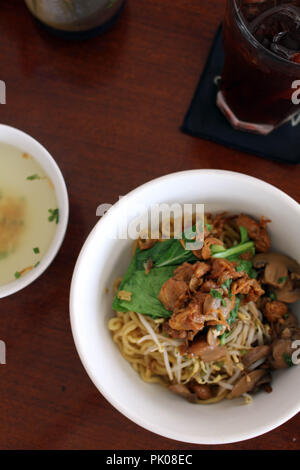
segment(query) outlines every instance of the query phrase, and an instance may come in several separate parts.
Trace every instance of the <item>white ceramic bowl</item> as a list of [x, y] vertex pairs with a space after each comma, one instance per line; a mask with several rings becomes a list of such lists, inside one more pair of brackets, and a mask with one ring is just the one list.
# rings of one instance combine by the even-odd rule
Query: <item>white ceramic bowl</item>
[[300, 410], [300, 368], [296, 367], [276, 372], [273, 376], [273, 392], [269, 394], [261, 392], [255, 396], [252, 404], [244, 405], [241, 400], [228, 400], [212, 405], [197, 405], [191, 404], [158, 385], [144, 383], [121, 355], [106, 325], [112, 313], [112, 285], [115, 278], [124, 274], [130, 261], [132, 241], [111, 239], [111, 228], [118, 226], [126, 204], [133, 205], [140, 201], [148, 205], [163, 202], [197, 202], [206, 204], [206, 211], [220, 211], [243, 212], [258, 217], [263, 215], [271, 219], [270, 232], [274, 249], [284, 252], [300, 261], [299, 244], [300, 222], [300, 208], [298, 203], [276, 188], [258, 179], [237, 173], [217, 170], [193, 170], [168, 175], [152, 181], [136, 189], [123, 198], [98, 222], [85, 243], [76, 265], [71, 286], [70, 307], [72, 330], [76, 346], [82, 362], [91, 379], [102, 394], [115, 408], [137, 424], [153, 432], [176, 440], [200, 444], [221, 444], [249, 439], [271, 430], [285, 422]]
[[20, 278], [0, 287], [0, 299], [17, 292], [29, 285], [43, 273], [51, 263], [56, 255], [63, 241], [68, 222], [69, 210], [68, 195], [64, 179], [60, 170], [55, 161], [46, 149], [32, 137], [20, 130], [9, 126], [0, 124], [0, 141], [17, 147], [23, 152], [27, 153], [33, 156], [53, 182], [54, 183], [59, 211], [59, 223], [56, 232], [49, 249], [41, 260], [39, 265], [34, 269], [30, 271]]

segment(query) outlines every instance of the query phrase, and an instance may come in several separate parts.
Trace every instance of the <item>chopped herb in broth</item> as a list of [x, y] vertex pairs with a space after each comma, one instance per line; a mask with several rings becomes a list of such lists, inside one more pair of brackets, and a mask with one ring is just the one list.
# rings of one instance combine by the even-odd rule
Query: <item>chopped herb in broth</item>
[[39, 175], [35, 174], [33, 175], [31, 175], [26, 178], [27, 180], [31, 180], [42, 179]]
[[[53, 239], [59, 222], [59, 212], [54, 185], [49, 177], [37, 162], [34, 157], [13, 146], [0, 142], [0, 286], [19, 278], [38, 266], [43, 257], [48, 250]], [[54, 220], [54, 224], [48, 222]]]
[[47, 211], [51, 214], [48, 218], [48, 221], [52, 222], [52, 221], [56, 220], [55, 221], [57, 225], [59, 221], [59, 209], [57, 208], [55, 209], [50, 209]]

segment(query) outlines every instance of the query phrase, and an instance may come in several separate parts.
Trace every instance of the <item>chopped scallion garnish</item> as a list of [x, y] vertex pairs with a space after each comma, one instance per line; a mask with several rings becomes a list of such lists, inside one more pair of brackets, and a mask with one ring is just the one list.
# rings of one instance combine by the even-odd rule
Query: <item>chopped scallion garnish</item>
[[52, 222], [52, 221], [56, 220], [55, 221], [57, 225], [59, 221], [59, 209], [57, 208], [55, 209], [49, 209], [48, 211], [50, 214], [49, 218], [48, 216], [48, 221]]

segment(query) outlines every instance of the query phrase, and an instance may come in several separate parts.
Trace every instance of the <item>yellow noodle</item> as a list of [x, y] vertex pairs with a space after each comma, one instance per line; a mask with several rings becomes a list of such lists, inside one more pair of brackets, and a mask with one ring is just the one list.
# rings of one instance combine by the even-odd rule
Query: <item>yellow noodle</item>
[[[112, 334], [114, 342], [117, 344], [123, 356], [131, 365], [144, 381], [150, 383], [157, 383], [167, 386], [173, 383], [177, 383], [176, 369], [173, 373], [173, 381], [170, 380], [164, 361], [163, 352], [149, 350], [158, 347], [152, 338], [148, 338], [141, 342], [140, 341], [145, 335], [149, 336], [149, 332], [141, 322], [138, 315], [133, 312], [124, 313], [120, 312], [116, 312], [115, 316], [109, 320], [108, 326]], [[214, 384], [217, 386], [219, 381], [226, 382], [230, 377], [224, 366], [224, 362], [219, 360], [215, 362], [206, 363], [195, 356], [191, 364], [181, 370], [180, 379], [180, 383], [186, 384], [195, 379], [200, 384]], [[242, 307], [243, 311], [238, 313], [243, 328], [237, 337], [242, 340], [240, 344], [235, 343], [237, 338], [228, 341], [226, 345], [227, 349], [231, 353], [237, 368], [243, 370], [242, 362], [241, 362], [244, 351], [248, 351], [252, 347], [246, 344], [247, 338], [244, 328], [249, 328], [249, 324], [256, 325], [255, 330], [255, 335], [259, 329], [265, 336], [269, 326], [262, 323], [255, 313], [252, 305], [250, 310], [249, 304]], [[220, 389], [221, 393], [214, 397], [208, 400], [196, 400], [200, 404], [208, 404], [218, 402], [229, 395], [229, 391]], [[171, 368], [177, 366], [177, 346], [168, 347], [168, 358]], [[163, 335], [162, 326], [162, 320], [154, 321], [150, 317], [146, 317], [148, 323], [152, 327], [156, 334]], [[191, 358], [184, 356], [181, 358], [182, 364], [191, 362]], [[232, 330], [233, 333], [237, 325]], [[254, 340], [257, 338], [254, 334]]]
[[[150, 383], [158, 383], [165, 386], [177, 383], [178, 373], [177, 369], [179, 365], [177, 361], [178, 347], [168, 340], [163, 331], [164, 319], [153, 320], [145, 315], [145, 319], [156, 334], [160, 335], [159, 342], [164, 344], [160, 350], [137, 314], [133, 312], [115, 312], [115, 316], [109, 320], [108, 327], [112, 334], [113, 340], [117, 345], [125, 359], [139, 375], [143, 381]], [[242, 357], [245, 352], [251, 349], [251, 344], [257, 341], [258, 335], [268, 341], [269, 337], [269, 325], [265, 325], [261, 321], [262, 316], [254, 303], [250, 303], [239, 308], [238, 320], [234, 325], [230, 334], [226, 339], [226, 346], [229, 353], [227, 359], [206, 363], [197, 357], [192, 358], [185, 356], [181, 357], [181, 365], [185, 365], [180, 372], [180, 384], [187, 384], [192, 381], [202, 384], [212, 384], [216, 390], [216, 396], [207, 400], [196, 399], [198, 404], [209, 404], [216, 403], [230, 396], [230, 391], [218, 385], [220, 381], [234, 385], [230, 379], [234, 374], [227, 372], [228, 361], [231, 362], [238, 380], [238, 371], [243, 370]], [[240, 234], [234, 220], [229, 220], [225, 223], [220, 237], [227, 249], [240, 241]], [[164, 358], [164, 351], [167, 347], [167, 356], [170, 367], [176, 369], [172, 372], [173, 380], [169, 377]], [[205, 223], [213, 225], [213, 217], [209, 214], [205, 214]], [[121, 277], [114, 282], [114, 292], [119, 288]], [[253, 337], [250, 345], [246, 343], [251, 330]], [[233, 335], [237, 328], [240, 328], [239, 334]], [[133, 254], [139, 242], [135, 241]], [[173, 221], [170, 228], [173, 230]], [[229, 358], [233, 357], [234, 362]], [[161, 338], [165, 336], [165, 341]]]

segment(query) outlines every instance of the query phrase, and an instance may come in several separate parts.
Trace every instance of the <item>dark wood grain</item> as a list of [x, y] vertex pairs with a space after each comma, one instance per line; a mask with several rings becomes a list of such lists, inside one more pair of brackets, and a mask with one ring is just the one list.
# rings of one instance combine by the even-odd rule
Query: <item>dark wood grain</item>
[[[82, 243], [96, 222], [96, 208], [102, 202], [113, 202], [137, 186], [153, 178], [174, 171], [197, 168], [217, 168], [240, 171], [260, 178], [278, 187], [300, 202], [299, 167], [275, 163], [181, 134], [179, 129], [207, 56], [216, 29], [223, 15], [224, 0], [129, 0], [122, 16], [113, 29], [101, 37], [84, 42], [65, 42], [50, 35], [35, 22], [20, 0], [1, 2], [0, 28], [1, 46], [0, 78], [7, 84], [7, 105], [0, 105], [0, 121], [24, 130], [35, 137], [54, 155], [64, 174], [70, 195], [70, 222], [65, 242], [55, 261], [42, 277], [20, 293], [1, 301], [0, 338], [7, 344], [7, 364], [0, 367], [0, 448], [5, 449], [204, 449], [210, 446], [194, 446], [165, 439], [138, 427], [120, 414], [100, 395], [83, 369], [74, 346], [69, 323], [68, 299], [72, 271]], [[299, 431], [300, 419], [298, 415], [279, 428], [261, 437], [233, 445], [216, 446], [227, 449], [299, 449], [300, 435]]]

